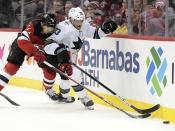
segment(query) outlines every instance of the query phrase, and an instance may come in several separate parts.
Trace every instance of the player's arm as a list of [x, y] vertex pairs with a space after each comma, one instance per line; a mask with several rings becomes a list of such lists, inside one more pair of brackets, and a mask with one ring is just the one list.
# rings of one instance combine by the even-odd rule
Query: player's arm
[[60, 43], [62, 43], [62, 41], [64, 38], [65, 36], [66, 38], [66, 34], [67, 30], [65, 30], [64, 26], [62, 26], [58, 24], [57, 25], [55, 29], [53, 34], [46, 39], [47, 40], [45, 44], [47, 44], [51, 42], [52, 41], [53, 41], [59, 44]]
[[31, 40], [34, 35], [33, 36], [34, 32], [34, 28], [32, 22], [30, 22], [27, 26], [26, 28], [21, 34], [18, 38], [17, 42], [20, 49], [24, 51], [29, 57], [34, 56], [34, 57], [38, 64], [40, 64], [45, 60], [45, 56], [43, 52], [39, 49], [35, 47]]
[[47, 61], [56, 67], [57, 67], [62, 70], [62, 71], [67, 73], [68, 75], [72, 75], [72, 67], [70, 63], [69, 64], [70, 59], [66, 46], [63, 44], [59, 44], [56, 42], [52, 40], [48, 40], [46, 44], [45, 45], [44, 50], [46, 58], [46, 62]]
[[86, 37], [97, 39], [101, 39], [100, 38], [105, 36], [111, 33], [116, 30], [118, 26], [115, 22], [111, 21], [106, 21], [108, 22], [104, 22], [100, 27], [94, 27], [92, 26], [88, 23], [86, 23], [86, 26], [88, 26], [86, 33]]
[[20, 36], [19, 36], [17, 41], [19, 48], [23, 50], [28, 56], [32, 56], [34, 50], [36, 49], [31, 41], [32, 37], [33, 37], [34, 29], [32, 22], [30, 22], [27, 26], [25, 30], [23, 31], [22, 32]]

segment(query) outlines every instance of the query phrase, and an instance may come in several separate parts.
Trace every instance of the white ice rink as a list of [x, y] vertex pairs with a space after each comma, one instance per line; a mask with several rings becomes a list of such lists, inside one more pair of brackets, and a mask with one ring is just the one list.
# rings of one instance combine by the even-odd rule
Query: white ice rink
[[151, 118], [141, 119], [136, 119], [130, 118], [117, 110], [107, 107], [96, 104], [95, 106], [95, 110], [89, 111], [91, 110], [86, 110], [83, 106], [78, 100], [74, 103], [70, 104], [56, 103], [52, 101], [48, 98], [44, 92], [26, 88], [22, 88], [7, 86], [2, 92], [21, 105], [20, 107], [15, 107], [10, 104], [0, 95], [0, 131], [98, 131], [157, 131], [175, 131], [175, 124], [163, 124], [162, 120], [155, 119]]

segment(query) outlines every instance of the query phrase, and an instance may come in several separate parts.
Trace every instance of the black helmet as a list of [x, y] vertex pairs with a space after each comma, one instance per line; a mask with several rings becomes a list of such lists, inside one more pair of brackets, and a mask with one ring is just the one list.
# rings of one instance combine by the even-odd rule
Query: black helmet
[[41, 21], [42, 21], [44, 25], [51, 27], [55, 27], [56, 25], [56, 18], [55, 14], [47, 13], [43, 14], [43, 15], [41, 19]]

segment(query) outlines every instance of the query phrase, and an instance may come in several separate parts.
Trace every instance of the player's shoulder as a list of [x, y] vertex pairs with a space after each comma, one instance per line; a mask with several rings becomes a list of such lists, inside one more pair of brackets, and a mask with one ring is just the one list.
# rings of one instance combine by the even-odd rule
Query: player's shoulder
[[57, 24], [53, 34], [48, 38], [46, 39], [51, 39], [57, 41], [61, 39], [63, 39], [68, 36], [69, 36], [69, 28], [68, 28], [66, 24], [65, 26], [65, 21], [61, 22], [60, 22]]
[[41, 29], [41, 20], [40, 19], [36, 19], [32, 21], [27, 25], [32, 26], [33, 26], [33, 28], [37, 29]]
[[26, 29], [22, 29], [28, 32], [32, 32], [36, 35], [40, 35], [41, 31], [41, 22], [40, 24], [41, 21], [37, 19], [38, 20], [34, 20], [28, 23], [28, 25], [24, 27]]
[[83, 25], [86, 26], [91, 26], [90, 22], [91, 23], [88, 19], [86, 19], [83, 21]]
[[83, 22], [82, 27], [82, 29], [87, 29], [91, 26], [89, 21], [85, 19]]
[[64, 21], [63, 21], [57, 24], [57, 28], [60, 28], [65, 29], [69, 28], [71, 23], [67, 20], [66, 20]]
[[60, 32], [61, 32], [68, 35], [69, 34], [72, 32], [73, 27], [69, 20], [64, 20], [66, 21], [63, 21], [56, 25], [58, 26], [56, 28], [60, 30]]

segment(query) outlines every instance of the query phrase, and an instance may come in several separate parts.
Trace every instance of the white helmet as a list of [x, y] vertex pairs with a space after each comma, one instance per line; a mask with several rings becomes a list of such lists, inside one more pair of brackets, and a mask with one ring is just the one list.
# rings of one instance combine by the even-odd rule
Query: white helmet
[[73, 19], [74, 20], [84, 20], [85, 19], [85, 15], [82, 9], [78, 7], [74, 8], [72, 8], [69, 10], [68, 17]]

